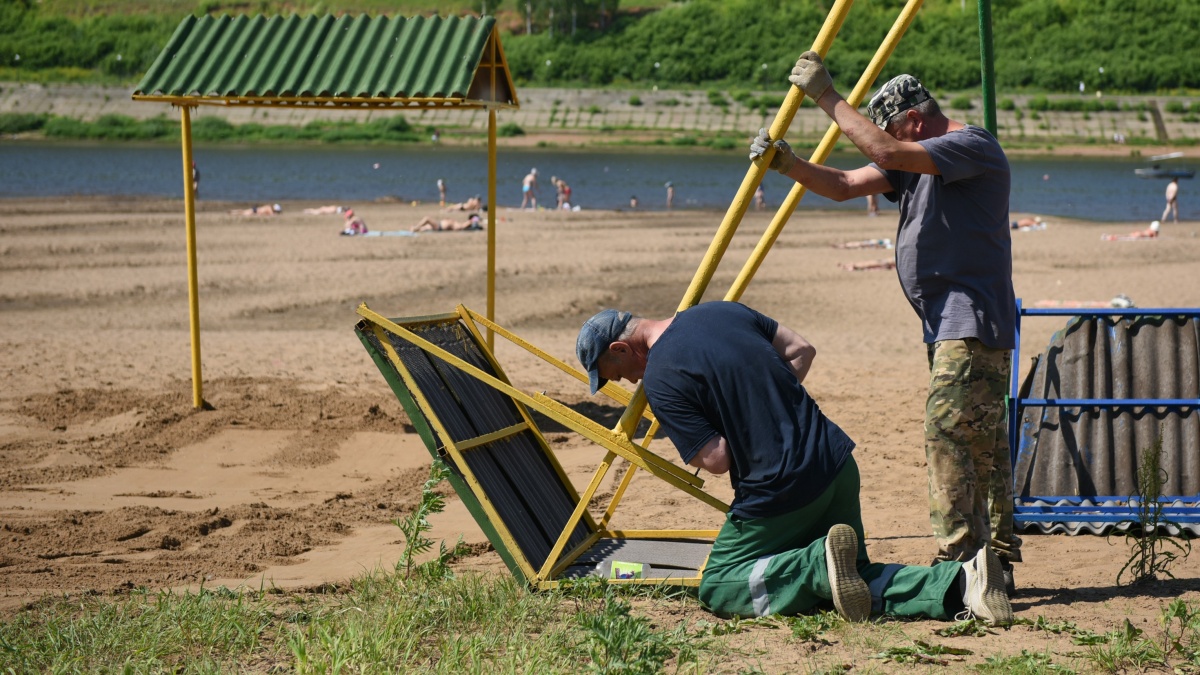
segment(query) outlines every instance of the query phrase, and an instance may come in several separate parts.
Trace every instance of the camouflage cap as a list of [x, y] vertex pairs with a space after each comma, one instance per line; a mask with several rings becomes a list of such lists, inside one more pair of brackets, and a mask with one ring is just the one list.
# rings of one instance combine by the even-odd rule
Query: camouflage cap
[[906, 74], [902, 74], [890, 80], [879, 89], [868, 104], [868, 112], [871, 119], [879, 128], [886, 129], [888, 123], [894, 116], [933, 98], [928, 90], [913, 76]]

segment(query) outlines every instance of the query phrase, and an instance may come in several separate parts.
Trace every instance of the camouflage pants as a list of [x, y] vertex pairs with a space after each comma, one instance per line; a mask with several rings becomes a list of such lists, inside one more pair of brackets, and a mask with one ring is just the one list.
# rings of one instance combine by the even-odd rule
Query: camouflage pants
[[929, 481], [930, 521], [939, 546], [938, 559], [967, 561], [986, 543], [990, 543], [998, 555], [1011, 561], [1020, 561], [1020, 540], [1013, 532], [1012, 470], [1005, 412], [1005, 398], [1010, 366], [1010, 351], [988, 347], [976, 339], [938, 341], [928, 346], [930, 386], [926, 409], [925, 440]]

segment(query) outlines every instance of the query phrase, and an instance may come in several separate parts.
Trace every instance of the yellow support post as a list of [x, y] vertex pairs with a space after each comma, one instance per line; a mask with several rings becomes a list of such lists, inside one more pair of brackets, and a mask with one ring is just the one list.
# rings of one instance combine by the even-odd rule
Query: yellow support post
[[[752, 163], [687, 291], [678, 307], [678, 312], [688, 308], [700, 301], [724, 253], [749, 205], [754, 192], [768, 169], [774, 150], [769, 148], [767, 152], [759, 161]], [[841, 27], [854, 0], [836, 0], [811, 48], [824, 57]], [[770, 129], [771, 138], [780, 138], [785, 134], [801, 104], [804, 93], [797, 87], [792, 85]], [[643, 388], [640, 382], [629, 404], [615, 429], [630, 439], [635, 435], [637, 424], [647, 404]]]
[[192, 374], [193, 380], [193, 407], [199, 409], [204, 407], [201, 362], [200, 333], [198, 295], [198, 283], [195, 220], [195, 193], [192, 178], [192, 169], [193, 161], [190, 110], [189, 106], [181, 106], [181, 127], [185, 205], [186, 244], [188, 272], [188, 287]]
[[[496, 147], [497, 139], [496, 116], [495, 108], [488, 107], [488, 208], [487, 215], [488, 223], [487, 280], [487, 318], [494, 323], [495, 317], [496, 217]], [[486, 340], [489, 350], [494, 350], [494, 333], [489, 327], [486, 336]]]
[[[489, 104], [487, 108], [488, 114], [488, 202], [487, 219], [488, 223], [487, 286], [486, 313], [489, 320], [495, 322], [495, 260], [496, 238], [496, 162], [497, 128], [496, 109], [494, 105]], [[490, 85], [491, 91], [490, 100], [494, 101], [496, 97], [497, 81], [497, 69], [500, 58], [498, 47], [498, 30], [494, 27], [490, 43], [491, 48], [490, 59]], [[489, 351], [494, 351], [494, 333], [489, 327], [486, 336], [486, 341]]]
[[[797, 182], [792, 188], [724, 298], [731, 301], [739, 300], [808, 189]], [[909, 0], [846, 101], [857, 109], [904, 34], [910, 26], [924, 0]], [[823, 139], [808, 161], [821, 165], [828, 158], [841, 134], [841, 129], [832, 122]], [[779, 138], [772, 133], [771, 138]]]

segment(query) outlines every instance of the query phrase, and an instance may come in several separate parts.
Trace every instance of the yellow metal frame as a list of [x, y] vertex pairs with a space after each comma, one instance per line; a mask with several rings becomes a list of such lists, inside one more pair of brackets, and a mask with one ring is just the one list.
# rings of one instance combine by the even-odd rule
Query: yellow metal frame
[[[682, 311], [700, 302], [749, 205], [751, 197], [768, 169], [774, 154], [774, 147], [769, 147], [762, 157], [753, 161], [744, 179], [676, 311]], [[797, 184], [790, 192], [724, 298], [728, 300], [738, 300], [807, 190], [804, 186]], [[914, 19], [924, 0], [909, 0], [903, 9], [855, 87], [848, 102], [857, 107]], [[836, 0], [811, 48], [825, 57], [854, 0]], [[770, 138], [783, 138], [805, 94], [798, 87], [792, 86], [769, 130]], [[647, 405], [643, 386], [639, 383], [616, 429], [630, 437], [637, 420]], [[810, 160], [816, 163], [824, 163], [841, 133], [835, 122], [830, 127]]]
[[[452, 97], [441, 98], [417, 97], [382, 98], [368, 97], [290, 96], [256, 97], [222, 96], [173, 96], [136, 94], [131, 97], [136, 101], [168, 103], [181, 110], [185, 221], [186, 228], [193, 406], [198, 409], [204, 407], [202, 367], [200, 341], [200, 325], [195, 214], [195, 195], [191, 179], [192, 151], [191, 110], [199, 106], [332, 108], [349, 110], [462, 108], [488, 110], [488, 203], [494, 206], [488, 209], [487, 294], [487, 317], [495, 317], [496, 181], [496, 152], [497, 144], [496, 111], [519, 108], [519, 101], [499, 38], [498, 28], [494, 26], [472, 80], [472, 87], [480, 80], [481, 72], [486, 69], [485, 89], [493, 100]], [[511, 96], [511, 103], [494, 100], [498, 94], [501, 75]], [[489, 333], [487, 344], [492, 347], [492, 337]]]
[[[479, 331], [478, 324], [580, 380], [587, 382], [587, 376], [461, 304], [455, 313], [405, 319], [403, 325], [387, 319], [362, 303], [357, 312], [368, 323], [417, 404], [445, 444], [438, 450], [451, 458], [460, 469], [496, 531], [527, 578], [540, 588], [552, 588], [559, 583], [554, 579], [601, 538], [662, 539], [715, 539], [716, 529], [657, 530], [651, 529], [609, 530], [608, 526], [629, 485], [635, 468], [640, 468], [721, 512], [727, 512], [729, 505], [701, 490], [704, 480], [582, 415], [543, 394], [528, 394], [513, 387]], [[526, 558], [466, 462], [463, 452], [524, 431], [530, 431], [577, 505], [542, 565], [536, 570]], [[470, 439], [454, 442], [387, 338], [389, 332], [513, 399], [525, 422]], [[582, 494], [578, 494], [551, 449], [529, 415], [527, 408], [533, 408], [601, 446], [607, 451]], [[429, 322], [443, 322], [458, 318], [472, 335], [499, 377], [494, 377], [408, 329]], [[631, 465], [597, 523], [587, 508], [619, 455]], [[634, 583], [698, 585], [700, 576], [630, 580]], [[592, 532], [583, 543], [568, 551], [565, 546], [581, 521]], [[628, 400], [629, 394], [610, 382], [604, 392], [617, 400]], [[649, 417], [652, 431], [657, 428], [657, 421]]]
[[[676, 311], [682, 311], [699, 303], [742, 219], [749, 206], [751, 198], [769, 167], [775, 150], [771, 146], [760, 160], [752, 162], [711, 243]], [[812, 50], [825, 57], [854, 0], [835, 0], [812, 46]], [[769, 130], [771, 138], [783, 138], [803, 100], [804, 92], [794, 85], [789, 90]], [[636, 427], [636, 422], [647, 405], [643, 384], [639, 383], [627, 408], [615, 428], [627, 437], [631, 437]]]

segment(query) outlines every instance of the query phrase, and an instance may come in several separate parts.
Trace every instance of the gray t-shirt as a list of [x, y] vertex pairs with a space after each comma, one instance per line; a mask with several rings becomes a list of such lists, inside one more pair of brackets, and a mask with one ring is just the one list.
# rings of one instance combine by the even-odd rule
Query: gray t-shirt
[[884, 169], [871, 165], [886, 176], [895, 191], [883, 195], [892, 202], [899, 201], [900, 215], [896, 249], [897, 272], [904, 292], [922, 322], [925, 343], [951, 339], [977, 338], [991, 348], [1010, 349], [1014, 346], [1015, 314], [1009, 220], [1010, 166], [997, 140], [983, 128], [968, 126], [919, 143], [927, 150], [941, 175], [931, 175]]

